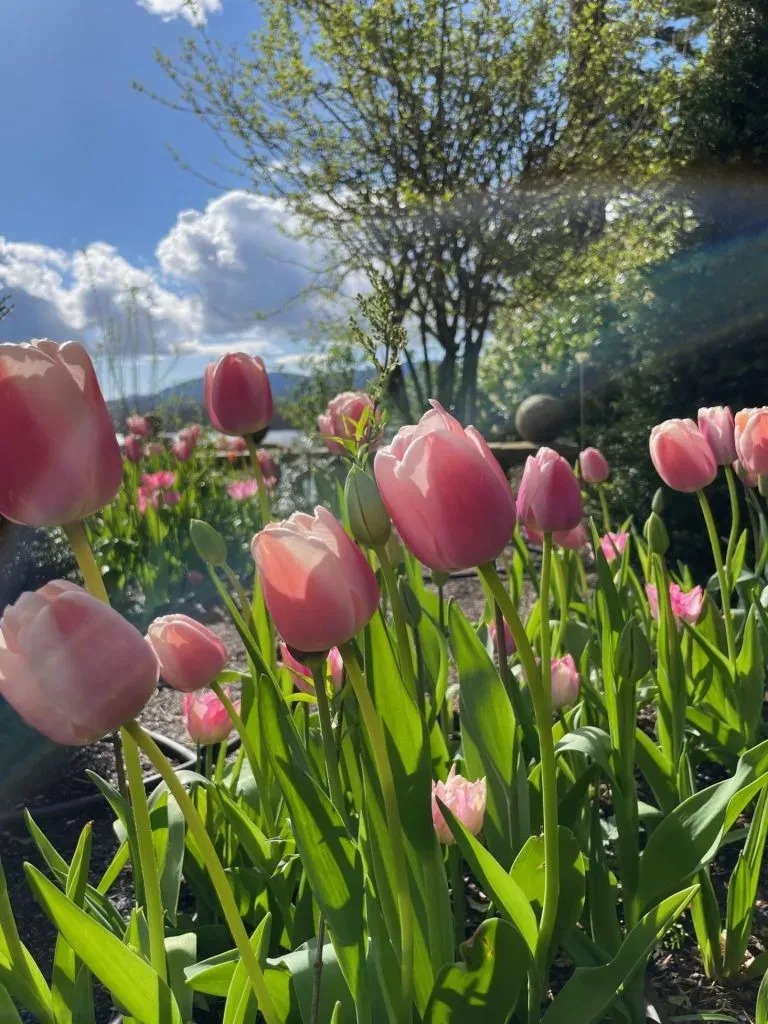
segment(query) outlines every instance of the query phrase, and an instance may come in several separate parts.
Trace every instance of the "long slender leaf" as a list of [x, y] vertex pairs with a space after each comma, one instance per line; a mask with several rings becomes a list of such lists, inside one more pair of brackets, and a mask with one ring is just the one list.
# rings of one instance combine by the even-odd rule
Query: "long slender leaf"
[[[57, 1024], [88, 1024], [88, 1018], [82, 1015], [84, 1010], [92, 1009], [92, 1000], [86, 996], [85, 1007], [77, 1007], [75, 996], [78, 979], [79, 968], [77, 955], [61, 933], [57, 939], [55, 950], [52, 974], [52, 1004]], [[82, 909], [84, 902], [89, 868], [92, 836], [92, 826], [89, 822], [82, 831], [69, 869], [66, 888], [66, 896], [76, 906]], [[84, 978], [80, 983], [80, 992], [82, 995], [85, 983]]]

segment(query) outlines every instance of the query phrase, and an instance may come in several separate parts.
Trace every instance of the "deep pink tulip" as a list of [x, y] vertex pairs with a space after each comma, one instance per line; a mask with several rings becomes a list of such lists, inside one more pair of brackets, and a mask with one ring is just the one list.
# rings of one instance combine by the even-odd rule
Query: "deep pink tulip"
[[343, 392], [329, 402], [325, 413], [318, 417], [317, 423], [318, 431], [330, 451], [338, 453], [346, 450], [342, 444], [338, 443], [337, 438], [349, 441], [355, 440], [360, 422], [367, 409], [368, 417], [360, 441], [369, 440], [376, 428], [381, 416], [375, 408], [372, 398], [364, 392]]
[[251, 549], [259, 573], [267, 607], [278, 631], [289, 646], [298, 651], [313, 652], [328, 650], [349, 640], [365, 626], [376, 611], [380, 590], [369, 563], [336, 519], [325, 508], [317, 507], [314, 516], [295, 512], [288, 520], [269, 524], [253, 538]]
[[708, 443], [719, 465], [727, 465], [732, 463], [736, 457], [735, 439], [734, 432], [735, 427], [733, 414], [729, 407], [720, 406], [708, 408], [699, 408], [698, 413], [698, 428]]
[[515, 502], [509, 483], [483, 438], [473, 426], [464, 428], [436, 402], [432, 401], [433, 408], [422, 417], [418, 425], [402, 427], [390, 445], [378, 451], [374, 463], [375, 476], [383, 502], [403, 542], [421, 562], [433, 570], [446, 571], [468, 568], [493, 561], [510, 541], [515, 523]]
[[265, 478], [276, 478], [277, 474], [277, 468], [274, 460], [270, 454], [263, 450], [259, 450], [257, 453], [259, 463], [262, 473]]
[[626, 532], [613, 533], [609, 532], [600, 539], [600, 543], [604, 556], [609, 563], [612, 562], [622, 555], [626, 547], [630, 535]]
[[122, 456], [91, 360], [83, 346], [73, 341], [63, 345], [44, 340], [26, 344], [0, 344], [0, 514], [17, 523], [33, 526], [54, 526], [82, 520], [105, 505], [117, 494], [122, 478]]
[[523, 526], [540, 534], [572, 531], [582, 524], [583, 508], [579, 484], [568, 462], [550, 448], [542, 447], [535, 456], [528, 456], [517, 498], [518, 517]]
[[[206, 746], [224, 742], [233, 730], [233, 723], [228, 710], [218, 696], [210, 689], [198, 693], [186, 692], [183, 697], [182, 706], [186, 729], [191, 740], [202, 746]], [[235, 711], [240, 714], [240, 700], [234, 702]], [[231, 692], [228, 687], [223, 689], [231, 701]]]
[[151, 426], [149, 420], [143, 416], [135, 414], [128, 417], [126, 421], [126, 425], [129, 432], [137, 437], [145, 437], [149, 435], [151, 431]]
[[553, 709], [569, 706], [576, 702], [579, 694], [580, 678], [574, 659], [571, 654], [566, 654], [563, 658], [551, 660], [551, 697]]
[[437, 797], [465, 827], [471, 834], [476, 835], [482, 829], [486, 806], [486, 782], [485, 778], [472, 782], [457, 774], [453, 763], [446, 782], [438, 781], [432, 783], [432, 820], [439, 843], [450, 845], [455, 842], [453, 834], [445, 821], [442, 811], [437, 802]]
[[581, 452], [579, 456], [579, 463], [582, 479], [589, 484], [598, 484], [604, 482], [610, 474], [610, 467], [604, 455], [596, 447], [588, 447]]
[[755, 488], [759, 486], [759, 475], [750, 472], [737, 460], [732, 463], [733, 470], [746, 487]]
[[[516, 650], [514, 639], [508, 624], [504, 621], [504, 631], [505, 649], [508, 657]], [[489, 634], [493, 647], [494, 651], [498, 656], [498, 634], [496, 622], [492, 621], [489, 626]]]
[[0, 693], [27, 723], [57, 743], [82, 746], [110, 732], [138, 714], [155, 691], [158, 678], [157, 661], [138, 631], [114, 610], [73, 583], [58, 580], [23, 595], [6, 610], [0, 622]]
[[246, 435], [256, 433], [268, 427], [273, 417], [273, 398], [268, 374], [261, 359], [240, 353], [223, 355], [217, 363], [208, 365], [205, 370], [204, 389], [205, 404], [212, 424], [217, 430], [230, 435]]
[[649, 444], [651, 458], [658, 474], [670, 488], [683, 492], [694, 492], [708, 485], [715, 479], [717, 472], [717, 462], [710, 446], [692, 419], [670, 419], [654, 427], [651, 432]]
[[133, 463], [139, 463], [143, 457], [143, 451], [141, 442], [138, 437], [129, 434], [125, 439], [124, 445], [125, 455], [126, 459]]
[[185, 692], [197, 690], [209, 685], [227, 665], [229, 657], [226, 647], [211, 629], [184, 614], [173, 614], [155, 619], [148, 629], [147, 640], [154, 651], [159, 663], [161, 677], [173, 688]]
[[[692, 625], [697, 622], [701, 614], [705, 597], [704, 592], [700, 586], [696, 586], [688, 592], [683, 592], [678, 584], [672, 582], [669, 589], [669, 594], [672, 613], [679, 624], [681, 619]], [[659, 608], [657, 587], [649, 583], [645, 588], [652, 616], [656, 620], [659, 616]]]
[[191, 458], [195, 448], [195, 444], [188, 438], [183, 438], [179, 437], [172, 445], [171, 449], [174, 456], [179, 462], [186, 462]]
[[745, 409], [736, 414], [735, 421], [735, 447], [740, 461], [748, 472], [755, 475], [768, 475], [768, 407], [754, 409]]
[[162, 503], [168, 507], [173, 507], [179, 504], [181, 500], [181, 496], [179, 491], [171, 489], [169, 489], [162, 492]]

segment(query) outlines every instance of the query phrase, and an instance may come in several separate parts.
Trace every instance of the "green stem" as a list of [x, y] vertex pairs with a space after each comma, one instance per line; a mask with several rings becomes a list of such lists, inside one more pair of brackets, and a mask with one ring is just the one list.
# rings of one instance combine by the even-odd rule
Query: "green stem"
[[731, 510], [731, 528], [729, 536], [726, 554], [726, 565], [730, 566], [731, 560], [738, 541], [740, 526], [740, 508], [735, 474], [732, 466], [726, 465], [724, 468], [728, 487]]
[[716, 570], [720, 586], [722, 611], [725, 626], [727, 647], [729, 660], [735, 664], [736, 658], [736, 648], [734, 632], [731, 614], [731, 599], [730, 590], [723, 562], [721, 549], [716, 527], [709, 502], [702, 489], [696, 491], [704, 518], [715, 562]]
[[330, 792], [332, 800], [342, 817], [346, 820], [346, 804], [339, 769], [337, 750], [333, 730], [325, 678], [324, 663], [311, 665], [321, 730], [321, 734]]
[[267, 787], [261, 766], [246, 727], [229, 696], [218, 681], [213, 681], [210, 686], [226, 709], [240, 738], [242, 746], [248, 759], [255, 779], [264, 818], [269, 836], [275, 836], [276, 828], [269, 803]]
[[162, 980], [167, 980], [164, 915], [159, 878], [153, 843], [151, 823], [138, 748], [132, 736], [125, 730], [123, 736], [123, 749], [136, 831], [146, 908], [151, 966]]
[[417, 698], [417, 686], [412, 657], [411, 644], [407, 626], [405, 613], [393, 567], [386, 551], [385, 546], [381, 545], [374, 549], [379, 560], [390, 600], [392, 609], [400, 657], [399, 659], [402, 676], [408, 690], [415, 699]]
[[466, 922], [467, 914], [464, 884], [461, 868], [461, 854], [459, 848], [454, 844], [448, 847], [448, 855], [450, 879], [453, 898], [454, 926], [455, 948], [456, 956], [460, 956], [460, 948], [466, 937]]
[[204, 747], [204, 769], [203, 774], [206, 779], [212, 780], [213, 768], [213, 749], [212, 745], [208, 744]]
[[558, 553], [554, 553], [553, 559], [554, 559], [560, 614], [559, 624], [554, 645], [554, 650], [557, 655], [562, 649], [568, 622], [568, 609], [569, 605], [566, 581], [562, 560]]
[[280, 1020], [273, 1003], [257, 957], [250, 943], [248, 935], [241, 919], [237, 903], [224, 870], [209, 836], [193, 802], [171, 766], [156, 744], [135, 720], [123, 726], [152, 762], [175, 799], [184, 816], [204, 862], [211, 882], [216, 892], [225, 920], [238, 949], [241, 960], [249, 977], [259, 1008], [267, 1024], [280, 1024]]
[[599, 483], [596, 487], [601, 507], [604, 526], [604, 531], [607, 533], [611, 531], [611, 522], [604, 485]]
[[533, 650], [517, 611], [493, 564], [488, 563], [478, 568], [501, 608], [515, 640], [517, 651], [525, 672], [536, 717], [536, 726], [539, 738], [545, 850], [545, 885], [544, 902], [537, 946], [537, 964], [542, 974], [547, 963], [559, 896], [559, 849], [556, 768], [552, 727], [550, 680], [549, 622], [548, 617], [552, 535], [545, 535], [540, 589], [542, 657], [540, 673]]
[[505, 624], [503, 612], [498, 602], [494, 597], [493, 602], [496, 630], [499, 674], [513, 709], [517, 723], [521, 729], [527, 750], [526, 755], [538, 757], [538, 744], [536, 732], [529, 709], [524, 701], [519, 682], [515, 675], [510, 671], [505, 634]]
[[251, 604], [237, 574], [233, 571], [229, 565], [225, 563], [222, 568], [226, 577], [236, 594], [240, 603], [243, 618], [250, 632], [254, 634], [253, 620]]
[[258, 457], [258, 450], [256, 445], [250, 435], [246, 435], [245, 439], [249, 450], [251, 463], [253, 474], [258, 484], [258, 495], [262, 529], [271, 519], [270, 502], [266, 487], [262, 469]]
[[350, 641], [339, 648], [363, 719], [382, 792], [395, 871], [400, 929], [401, 984], [404, 1005], [410, 1018], [413, 996], [414, 939], [413, 928], [413, 909], [410, 895], [407, 864], [398, 802], [383, 729], [358, 663], [356, 650]]

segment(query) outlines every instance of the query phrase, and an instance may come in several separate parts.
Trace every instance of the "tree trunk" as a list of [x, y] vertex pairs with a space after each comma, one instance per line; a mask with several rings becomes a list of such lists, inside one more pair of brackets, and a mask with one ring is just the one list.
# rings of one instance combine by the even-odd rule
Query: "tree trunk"
[[387, 383], [387, 392], [390, 398], [393, 402], [403, 418], [405, 423], [413, 423], [414, 419], [405, 379], [402, 369], [399, 365], [391, 374]]
[[476, 417], [477, 405], [477, 378], [480, 352], [482, 343], [475, 341], [465, 343], [462, 362], [461, 382], [455, 406], [455, 414], [460, 421], [465, 424], [473, 422]]
[[456, 348], [446, 349], [438, 368], [437, 377], [437, 393], [438, 401], [447, 409], [451, 409], [453, 402], [454, 385], [456, 362]]

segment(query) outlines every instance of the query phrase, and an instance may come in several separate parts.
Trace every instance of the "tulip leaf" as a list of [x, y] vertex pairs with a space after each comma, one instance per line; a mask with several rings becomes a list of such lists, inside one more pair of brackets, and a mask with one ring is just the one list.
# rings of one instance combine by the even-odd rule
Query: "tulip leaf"
[[576, 752], [585, 754], [598, 764], [609, 780], [616, 784], [610, 760], [611, 748], [611, 741], [609, 735], [603, 730], [594, 726], [584, 726], [566, 733], [556, 746], [554, 754], [559, 755], [568, 752]]
[[10, 904], [5, 873], [0, 860], [0, 900], [5, 905], [0, 928], [0, 981], [17, 1001], [39, 1019], [40, 1024], [54, 1024], [51, 993], [45, 980], [36, 962], [21, 941]]
[[[247, 1021], [256, 1020], [257, 1004], [247, 970], [242, 960], [238, 958], [235, 963], [228, 989], [222, 1020], [222, 1024], [243, 1024]], [[271, 915], [267, 914], [259, 924], [250, 939], [250, 944], [261, 964], [269, 944], [271, 928]]]
[[745, 732], [745, 737], [747, 744], [752, 741], [761, 719], [764, 695], [765, 662], [757, 622], [757, 615], [754, 604], [747, 615], [741, 646], [736, 665], [738, 680], [737, 691], [741, 725]]
[[742, 756], [732, 777], [694, 794], [672, 810], [651, 834], [641, 859], [637, 906], [641, 911], [652, 905], [662, 896], [689, 881], [716, 853], [724, 836], [745, 806], [768, 781], [768, 739]]
[[744, 846], [740, 852], [728, 886], [726, 923], [725, 971], [728, 976], [738, 974], [749, 941], [756, 900], [757, 888], [768, 829], [768, 785], [760, 793]]
[[694, 886], [670, 896], [646, 914], [630, 932], [610, 963], [595, 967], [578, 967], [544, 1014], [541, 1024], [600, 1024], [608, 1010], [620, 995], [622, 987], [636, 974], [667, 930], [687, 907], [698, 889]]
[[122, 827], [128, 843], [136, 893], [136, 902], [140, 905], [145, 905], [140, 855], [133, 811], [129, 803], [116, 788], [96, 773], [90, 770], [86, 770], [86, 774], [97, 787], [111, 807]]
[[[52, 1004], [57, 1024], [87, 1024], [88, 1017], [75, 1006], [75, 994], [79, 971], [78, 959], [74, 951], [62, 934], [58, 934], [56, 943], [52, 973]], [[83, 908], [90, 861], [92, 833], [92, 826], [89, 822], [82, 831], [69, 869], [66, 886], [66, 896], [76, 907]], [[88, 997], [88, 987], [84, 978], [80, 983], [81, 987], [80, 991], [86, 990], [86, 1009], [90, 1005], [92, 1019], [93, 1013], [92, 1002]]]
[[4, 986], [0, 984], [0, 1021], [4, 1024], [22, 1024], [22, 1019], [18, 1012], [8, 991]]
[[504, 920], [493, 918], [482, 923], [474, 935], [460, 947], [465, 963], [446, 965], [438, 976], [424, 1015], [424, 1024], [452, 1024], [459, 1019], [456, 1011], [460, 1007], [460, 1024], [485, 1024], [492, 1021], [501, 1024], [509, 1018], [516, 1004], [525, 979], [527, 966], [527, 948], [519, 932]]
[[363, 874], [359, 852], [348, 832], [340, 813], [313, 777], [292, 719], [271, 677], [263, 676], [258, 687], [259, 715], [264, 744], [288, 808], [298, 851], [314, 896], [326, 920], [343, 972], [357, 1003], [365, 1006], [369, 1000], [363, 941]]
[[761, 982], [758, 992], [755, 1013], [755, 1024], [768, 1024], [768, 972], [766, 972]]
[[183, 1024], [179, 1009], [168, 985], [162, 981], [146, 961], [134, 953], [110, 932], [73, 903], [32, 865], [26, 863], [25, 868], [29, 884], [36, 899], [80, 959], [110, 991], [118, 1003], [125, 1007], [129, 1014], [146, 1024]]
[[165, 938], [165, 945], [169, 979], [169, 983], [177, 1001], [182, 1018], [185, 1022], [193, 1020], [193, 1009], [194, 991], [186, 984], [185, 970], [194, 963], [197, 955], [197, 934], [193, 932], [187, 932], [179, 935], [169, 936]]
[[171, 924], [176, 925], [185, 846], [186, 824], [182, 813], [176, 801], [166, 790], [152, 792], [149, 802], [153, 843], [159, 868], [159, 878], [163, 908]]
[[515, 793], [513, 774], [515, 762], [515, 719], [511, 703], [488, 652], [458, 606], [451, 603], [449, 615], [451, 637], [459, 677], [463, 750], [468, 776], [471, 780], [486, 777], [487, 793], [486, 811], [483, 828], [488, 847], [505, 868], [509, 868], [514, 857], [516, 808], [511, 804]]

